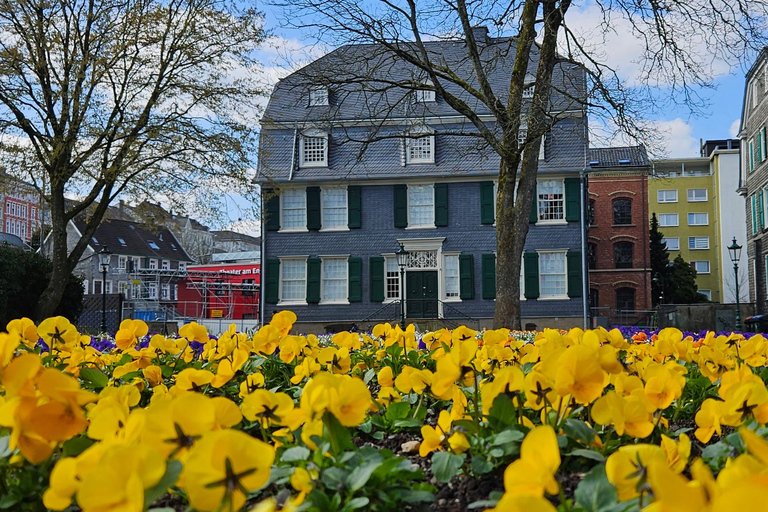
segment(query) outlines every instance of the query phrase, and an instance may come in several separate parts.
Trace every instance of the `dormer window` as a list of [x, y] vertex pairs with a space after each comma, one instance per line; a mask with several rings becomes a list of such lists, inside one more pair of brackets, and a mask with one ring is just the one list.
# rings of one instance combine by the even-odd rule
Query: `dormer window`
[[433, 82], [430, 80], [426, 80], [422, 85], [422, 86], [430, 89], [419, 89], [415, 90], [415, 101], [419, 103], [434, 102], [436, 101], [436, 97]]
[[308, 130], [302, 134], [300, 142], [300, 167], [327, 167], [328, 153], [328, 133], [318, 130]]
[[410, 130], [406, 139], [406, 163], [410, 164], [421, 163], [434, 163], [435, 159], [434, 156], [435, 142], [434, 131], [425, 126], [417, 126]]
[[329, 103], [329, 96], [328, 87], [324, 86], [313, 86], [309, 92], [309, 106], [327, 106]]
[[533, 98], [535, 90], [535, 77], [529, 74], [525, 78], [523, 92], [522, 97], [525, 99], [529, 99]]

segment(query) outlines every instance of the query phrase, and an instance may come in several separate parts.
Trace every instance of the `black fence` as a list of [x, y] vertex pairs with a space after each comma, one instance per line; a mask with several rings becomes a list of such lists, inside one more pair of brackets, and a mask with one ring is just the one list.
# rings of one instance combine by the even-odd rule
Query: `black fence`
[[[90, 334], [96, 334], [101, 332], [102, 314], [102, 296], [97, 294], [83, 296], [83, 301], [84, 309], [76, 323], [80, 332]], [[107, 332], [115, 333], [120, 323], [123, 299], [121, 294], [107, 294], [106, 299], [105, 316]]]

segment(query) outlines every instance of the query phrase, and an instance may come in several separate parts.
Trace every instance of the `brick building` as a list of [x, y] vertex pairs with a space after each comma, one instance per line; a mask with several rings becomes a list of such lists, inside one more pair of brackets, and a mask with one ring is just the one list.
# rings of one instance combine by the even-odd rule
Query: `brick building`
[[644, 146], [591, 149], [588, 174], [588, 226], [587, 257], [589, 272], [589, 299], [593, 322], [611, 325], [642, 323], [651, 308], [651, 289], [650, 260], [647, 219], [649, 162]]
[[40, 225], [40, 205], [37, 193], [33, 186], [7, 174], [3, 170], [0, 174], [0, 232], [13, 234], [28, 243], [33, 235]]

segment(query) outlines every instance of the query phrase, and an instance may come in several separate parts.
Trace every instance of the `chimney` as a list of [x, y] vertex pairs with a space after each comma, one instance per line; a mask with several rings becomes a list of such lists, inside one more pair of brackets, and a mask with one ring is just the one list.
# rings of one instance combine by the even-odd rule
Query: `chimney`
[[121, 212], [121, 214], [124, 210], [124, 200], [120, 199], [119, 202], [119, 212]]
[[472, 29], [472, 34], [477, 44], [485, 44], [488, 40], [488, 35], [489, 29], [485, 26], [473, 26]]

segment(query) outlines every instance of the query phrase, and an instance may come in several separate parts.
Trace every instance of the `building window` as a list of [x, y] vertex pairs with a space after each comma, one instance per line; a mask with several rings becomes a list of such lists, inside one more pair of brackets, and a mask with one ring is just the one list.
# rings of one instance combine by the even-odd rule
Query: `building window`
[[708, 225], [708, 213], [688, 213], [688, 226], [704, 226]]
[[613, 201], [613, 224], [618, 225], [628, 225], [632, 223], [632, 218], [631, 209], [632, 203], [631, 199], [625, 198], [618, 198]]
[[689, 243], [688, 245], [690, 250], [698, 250], [709, 249], [709, 237], [689, 237]]
[[157, 269], [158, 261], [155, 259], [150, 259], [149, 262], [149, 268], [150, 270], [154, 270]]
[[347, 189], [323, 189], [321, 197], [322, 199], [322, 223], [323, 229], [330, 229], [347, 228], [348, 221], [347, 216]]
[[281, 223], [281, 230], [305, 230], [307, 222], [306, 219], [306, 189], [287, 189], [281, 195], [282, 216]]
[[677, 227], [679, 224], [679, 219], [678, 214], [659, 214], [658, 218], [660, 227]]
[[635, 311], [635, 290], [631, 288], [620, 288], [616, 290], [616, 307], [617, 311], [622, 312]]
[[543, 222], [552, 221], [560, 221], [564, 220], [565, 205], [564, 190], [564, 182], [561, 180], [549, 180], [547, 181], [539, 181], [537, 186], [538, 202], [538, 220]]
[[347, 285], [348, 274], [347, 265], [347, 258], [322, 258], [322, 281], [321, 302], [347, 302], [348, 298]]
[[304, 302], [306, 298], [306, 259], [282, 259], [280, 264], [281, 278], [281, 287], [280, 302]]
[[592, 226], [595, 225], [595, 210], [596, 202], [594, 199], [590, 199], [589, 202], [587, 215], [588, 225]]
[[385, 258], [385, 270], [386, 300], [396, 300], [400, 298], [400, 282], [399, 269], [396, 258], [391, 256]]
[[533, 98], [535, 91], [535, 83], [531, 83], [533, 84], [525, 84], [522, 95], [523, 99], [529, 99]]
[[328, 139], [327, 134], [316, 130], [313, 130], [301, 136], [300, 151], [300, 167], [323, 167], [327, 166], [328, 147]]
[[707, 189], [688, 189], [687, 192], [688, 202], [706, 202], [708, 199], [708, 193]]
[[675, 188], [675, 190], [657, 190], [657, 203], [678, 203], [678, 192]]
[[698, 292], [699, 293], [705, 296], [708, 301], [711, 301], [711, 290], [707, 289], [699, 289]]
[[83, 292], [85, 295], [89, 294], [90, 290], [89, 289], [89, 282], [88, 280], [84, 280], [82, 284], [83, 286]]
[[161, 285], [161, 300], [170, 300], [170, 285], [169, 283], [165, 283]]
[[162, 260], [161, 267], [162, 270], [169, 270], [170, 268], [170, 261], [168, 260]]
[[406, 163], [434, 163], [434, 145], [435, 141], [434, 132], [429, 128], [421, 126], [411, 129], [406, 140]]
[[322, 86], [315, 86], [310, 89], [309, 94], [309, 106], [327, 106], [329, 103], [329, 92], [328, 87]]
[[691, 266], [696, 270], [697, 274], [710, 274], [710, 261], [691, 261]]
[[414, 91], [415, 95], [415, 101], [419, 103], [434, 102], [436, 101], [435, 91], [433, 87], [433, 82], [430, 80], [425, 80], [422, 85], [432, 89], [418, 89]]
[[671, 237], [669, 238], [662, 238], [662, 243], [665, 243], [668, 250], [679, 250], [679, 237]]
[[434, 189], [433, 185], [408, 185], [408, 227], [430, 227], [434, 226]]
[[124, 272], [126, 268], [127, 264], [127, 257], [125, 256], [118, 256], [118, 272]]
[[93, 293], [95, 294], [99, 294], [99, 296], [102, 292], [102, 284], [103, 284], [101, 280], [94, 280], [93, 283]]
[[596, 289], [590, 289], [589, 298], [589, 307], [592, 308], [598, 308], [599, 306], [599, 291]]
[[108, 294], [112, 294], [112, 281], [108, 280], [107, 282], [106, 280], [105, 293]]
[[445, 294], [446, 298], [454, 298], [458, 299], [460, 295], [459, 272], [459, 255], [444, 255], [444, 268], [445, 290]]
[[614, 258], [615, 268], [619, 269], [624, 268], [633, 268], [633, 252], [634, 244], [630, 242], [619, 242], [614, 244]]
[[567, 289], [566, 276], [566, 252], [540, 252], [539, 257], [540, 292], [540, 298], [565, 298]]
[[185, 262], [179, 262], [178, 265], [178, 270], [182, 271], [186, 271], [187, 267], [187, 263]]
[[597, 268], [597, 244], [589, 243], [587, 247], [587, 253], [588, 269], [593, 270]]
[[150, 299], [157, 299], [158, 295], [158, 292], [157, 283], [150, 283], [148, 284], [147, 293], [148, 293], [147, 298]]

